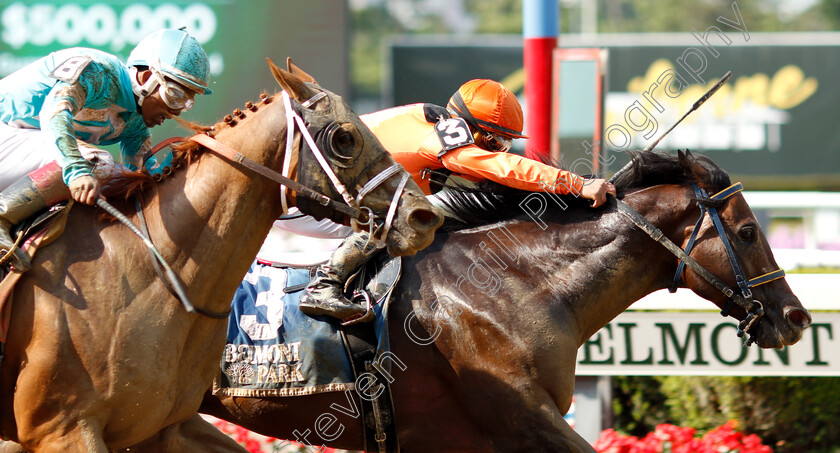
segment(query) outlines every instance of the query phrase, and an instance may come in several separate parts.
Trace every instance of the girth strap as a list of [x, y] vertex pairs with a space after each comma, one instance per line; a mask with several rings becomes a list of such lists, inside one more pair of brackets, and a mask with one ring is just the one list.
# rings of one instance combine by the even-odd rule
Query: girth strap
[[374, 378], [381, 391], [377, 391], [373, 397], [360, 397], [361, 421], [363, 427], [365, 451], [373, 453], [399, 453], [400, 447], [397, 435], [395, 414], [389, 379], [374, 365], [376, 359], [377, 341], [372, 322], [342, 326], [340, 331], [343, 342], [353, 367], [353, 373], [357, 380], [363, 374]]

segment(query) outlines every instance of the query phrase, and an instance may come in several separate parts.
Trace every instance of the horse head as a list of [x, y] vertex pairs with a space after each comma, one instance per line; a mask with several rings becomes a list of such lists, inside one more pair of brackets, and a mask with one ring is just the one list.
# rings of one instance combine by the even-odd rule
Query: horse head
[[750, 340], [765, 348], [772, 347], [779, 348], [796, 343], [801, 337], [803, 330], [810, 325], [811, 318], [785, 280], [760, 225], [740, 191], [740, 184], [730, 184], [729, 177], [707, 158], [698, 158], [688, 152], [679, 152], [679, 161], [686, 174], [693, 177], [694, 183], [689, 196], [701, 220], [685, 225], [684, 247], [697, 262], [733, 290], [733, 295], [727, 295], [712, 283], [690, 268], [679, 268], [675, 283], [681, 278], [685, 285], [700, 296], [718, 305], [721, 309], [742, 322], [741, 328], [750, 335]]
[[300, 183], [360, 210], [360, 216], [354, 219], [342, 212], [332, 209], [321, 202], [296, 194], [296, 204], [302, 211], [319, 219], [328, 218], [340, 223], [353, 225], [355, 229], [370, 229], [374, 240], [385, 242], [391, 255], [409, 255], [429, 245], [433, 239], [434, 232], [444, 219], [427, 201], [422, 191], [404, 170], [396, 163], [369, 129], [339, 96], [319, 86], [313, 77], [303, 71], [288, 58], [286, 71], [268, 61], [272, 74], [291, 100], [294, 109], [303, 120], [299, 127], [307, 129], [311, 137], [302, 139], [301, 152], [291, 158], [298, 163], [291, 171]]

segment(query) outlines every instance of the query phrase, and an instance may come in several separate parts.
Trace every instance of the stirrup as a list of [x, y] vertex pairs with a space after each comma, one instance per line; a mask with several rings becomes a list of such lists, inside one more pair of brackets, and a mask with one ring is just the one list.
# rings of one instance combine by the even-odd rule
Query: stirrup
[[16, 250], [20, 250], [21, 253], [26, 253], [21, 249], [19, 248], [24, 236], [23, 231], [19, 231], [15, 242], [10, 249], [6, 251], [0, 258], [0, 266], [4, 265], [12, 261], [10, 264], [14, 266], [13, 258], [16, 254]]
[[373, 321], [375, 318], [375, 314], [373, 310], [373, 306], [370, 294], [367, 290], [355, 290], [351, 299], [351, 302], [364, 306], [366, 309], [365, 313], [350, 316], [341, 320], [341, 326], [347, 326], [359, 323], [364, 323]]

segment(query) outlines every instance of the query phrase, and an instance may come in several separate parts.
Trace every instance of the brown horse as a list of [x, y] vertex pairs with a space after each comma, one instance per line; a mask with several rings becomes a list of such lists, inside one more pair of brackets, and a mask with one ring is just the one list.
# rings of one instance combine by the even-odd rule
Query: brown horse
[[[580, 200], [517, 192], [501, 194], [451, 192], [443, 204], [470, 208], [456, 211], [464, 221], [448, 232], [438, 232], [434, 244], [415, 256], [403, 259], [403, 272], [390, 307], [391, 354], [379, 359], [392, 366], [389, 374], [400, 446], [402, 452], [566, 452], [595, 451], [563, 420], [572, 400], [577, 349], [595, 333], [642, 296], [671, 285], [679, 260], [619, 212], [617, 199], [599, 210], [584, 206]], [[677, 244], [686, 247], [698, 216], [698, 204], [716, 204], [726, 236], [720, 237], [707, 216], [701, 224], [690, 256], [731, 288], [736, 282], [723, 242], [730, 244], [744, 272], [750, 279], [779, 269], [759, 225], [741, 194], [699, 199], [692, 188], [692, 182], [712, 194], [729, 187], [729, 176], [705, 157], [682, 153], [677, 157], [653, 152], [634, 155], [634, 171], [618, 178], [619, 197]], [[362, 394], [358, 391], [278, 398], [207, 397], [200, 410], [270, 436], [355, 450], [365, 448], [356, 401]], [[732, 316], [742, 320], [749, 314], [754, 321], [746, 331], [761, 348], [777, 348], [798, 342], [811, 317], [781, 278], [753, 287], [749, 305], [730, 307]], [[730, 299], [690, 268], [681, 274], [681, 284], [725, 309]], [[757, 302], [763, 306], [763, 315], [758, 316]]]
[[[147, 180], [141, 191], [142, 209], [152, 241], [186, 286], [188, 298], [199, 308], [225, 317], [220, 319], [187, 312], [156, 273], [144, 243], [124, 225], [104, 218], [98, 209], [78, 205], [71, 211], [64, 235], [36, 255], [32, 270], [22, 277], [14, 291], [11, 329], [2, 363], [2, 390], [0, 408], [1, 434], [33, 452], [104, 452], [127, 448], [144, 441], [143, 447], [132, 451], [202, 452], [245, 451], [198, 416], [196, 411], [211, 380], [225, 341], [226, 317], [233, 294], [273, 223], [283, 209], [278, 183], [209, 152], [204, 146], [193, 142], [177, 148], [174, 161], [184, 167], [156, 185]], [[220, 143], [241, 153], [236, 162], [253, 162], [280, 174], [288, 144], [294, 153], [291, 165], [293, 179], [317, 181], [310, 188], [343, 201], [318, 164], [306, 166], [303, 132], [309, 129], [350, 202], [362, 213], [359, 222], [369, 223], [363, 212], [392, 220], [386, 239], [388, 251], [397, 255], [412, 254], [430, 244], [442, 218], [410, 180], [401, 194], [406, 174], [340, 97], [319, 87], [312, 78], [289, 63], [289, 72], [269, 65], [286, 94], [266, 97], [206, 131]], [[351, 219], [336, 215], [347, 224]], [[366, 185], [372, 179], [378, 186]]]

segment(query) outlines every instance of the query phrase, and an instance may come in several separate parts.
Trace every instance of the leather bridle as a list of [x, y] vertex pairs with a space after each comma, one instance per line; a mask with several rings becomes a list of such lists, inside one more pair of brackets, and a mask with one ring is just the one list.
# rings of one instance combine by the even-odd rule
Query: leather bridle
[[[692, 185], [700, 210], [700, 215], [690, 236], [684, 251], [669, 239], [656, 227], [623, 201], [616, 199], [618, 210], [655, 240], [664, 246], [679, 259], [672, 285], [668, 290], [673, 293], [683, 283], [683, 274], [686, 267], [690, 268], [701, 277], [724, 294], [729, 299], [721, 311], [721, 315], [728, 316], [735, 305], [740, 307], [746, 312], [746, 318], [739, 323], [737, 336], [749, 335], [745, 345], [750, 346], [756, 339], [751, 329], [764, 313], [764, 308], [760, 301], [753, 299], [751, 288], [785, 277], [785, 270], [779, 269], [748, 280], [728, 238], [716, 207], [744, 189], [742, 183], [737, 183], [711, 196], [696, 184]], [[708, 214], [722, 242], [735, 277], [738, 292], [735, 291], [689, 256], [693, 248], [702, 223]]]
[[[321, 206], [329, 207], [350, 217], [354, 229], [369, 227], [369, 237], [373, 239], [378, 247], [384, 246], [395, 216], [400, 198], [410, 177], [408, 173], [404, 172], [395, 192], [384, 220], [380, 219], [370, 208], [361, 206], [365, 197], [403, 169], [401, 165], [396, 163], [390, 166], [369, 180], [353, 197], [339, 179], [314, 139], [302, 116], [293, 106], [289, 95], [283, 90], [282, 95], [286, 112], [287, 124], [286, 150], [282, 174], [275, 171], [246, 157], [236, 150], [218, 141], [208, 134], [197, 134], [187, 139], [176, 137], [161, 142], [146, 155], [143, 163], [163, 148], [177, 142], [193, 141], [205, 147], [211, 152], [227, 161], [256, 173], [280, 185], [283, 214], [288, 211], [287, 192], [290, 190], [317, 201]], [[291, 155], [294, 150], [294, 136], [296, 129], [300, 131], [318, 163], [344, 201], [341, 203], [302, 184], [289, 177]], [[182, 302], [187, 310], [217, 319], [227, 317], [230, 311], [216, 313], [194, 307], [187, 299], [184, 291], [176, 291], [180, 283], [175, 275], [164, 274], [158, 266], [154, 254], [152, 260], [158, 273], [166, 284], [169, 291]], [[299, 104], [303, 108], [311, 108], [327, 96], [326, 92], [320, 91], [315, 96]], [[137, 202], [136, 208], [143, 227], [143, 237], [151, 240], [145, 227], [141, 204]], [[326, 125], [323, 129], [335, 128], [338, 123], [333, 121]], [[361, 219], [364, 212], [366, 219]], [[376, 234], [381, 232], [376, 240]]]

